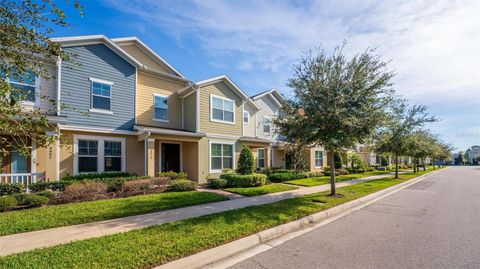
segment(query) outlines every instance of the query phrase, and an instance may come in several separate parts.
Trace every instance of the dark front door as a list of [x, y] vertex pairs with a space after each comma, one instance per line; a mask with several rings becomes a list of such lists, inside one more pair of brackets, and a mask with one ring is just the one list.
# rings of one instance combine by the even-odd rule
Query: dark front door
[[162, 143], [162, 162], [161, 166], [162, 172], [167, 172], [171, 171], [176, 172], [180, 172], [180, 144], [174, 144]]

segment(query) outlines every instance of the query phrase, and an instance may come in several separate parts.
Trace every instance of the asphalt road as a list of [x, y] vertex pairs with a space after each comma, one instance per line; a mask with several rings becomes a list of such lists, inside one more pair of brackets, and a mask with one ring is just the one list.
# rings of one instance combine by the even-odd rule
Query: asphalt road
[[292, 268], [474, 268], [480, 268], [480, 167], [452, 167], [374, 203], [340, 219], [286, 242], [279, 246], [243, 261], [231, 267], [236, 269], [245, 268], [271, 269]]

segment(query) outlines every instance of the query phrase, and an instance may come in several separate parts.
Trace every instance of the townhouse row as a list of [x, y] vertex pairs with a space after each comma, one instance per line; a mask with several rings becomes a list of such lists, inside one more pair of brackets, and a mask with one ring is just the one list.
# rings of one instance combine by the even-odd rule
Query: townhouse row
[[[192, 82], [136, 37], [111, 39], [102, 35], [59, 38], [52, 39], [61, 44], [64, 51], [70, 54], [70, 60], [50, 63], [48, 67], [54, 78], [49, 80], [38, 78], [33, 81], [17, 81], [10, 77], [11, 85], [30, 92], [24, 103], [26, 107], [39, 108], [48, 113], [49, 120], [58, 126], [59, 133], [55, 130], [46, 130], [48, 135], [62, 136], [64, 141], [45, 148], [36, 147], [35, 141], [31, 141], [32, 147], [31, 157], [25, 157], [13, 151], [2, 162], [1, 175], [24, 176], [40, 179], [57, 180], [67, 174], [114, 172], [121, 171], [151, 176], [163, 171], [182, 171], [188, 173], [191, 179], [203, 183], [207, 177], [216, 177], [226, 169], [235, 169], [239, 154], [243, 147], [252, 148], [258, 170], [268, 167], [289, 167], [290, 158], [285, 148], [285, 143], [274, 130], [272, 119], [277, 115], [284, 99], [275, 89], [250, 97], [225, 75], [196, 82]], [[305, 153], [311, 171], [321, 169], [326, 163], [324, 148], [314, 146]]]

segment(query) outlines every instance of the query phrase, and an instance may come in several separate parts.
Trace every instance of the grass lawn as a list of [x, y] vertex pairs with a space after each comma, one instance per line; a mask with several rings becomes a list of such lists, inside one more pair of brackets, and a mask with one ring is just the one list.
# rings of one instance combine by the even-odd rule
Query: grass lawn
[[188, 206], [219, 201], [228, 200], [226, 197], [212, 193], [191, 191], [193, 192], [170, 192], [155, 194], [135, 196], [124, 198], [111, 199], [47, 206], [23, 210], [0, 213], [0, 235], [5, 235], [71, 225], [111, 219], [154, 212]]
[[389, 178], [370, 181], [344, 187], [338, 189], [338, 193], [344, 196], [340, 198], [331, 198], [328, 191], [259, 206], [254, 206], [156, 226], [124, 233], [78, 241], [66, 244], [7, 256], [0, 259], [0, 268], [48, 268], [54, 263], [56, 268], [148, 268], [158, 265], [239, 239], [259, 231], [291, 221], [335, 206], [405, 181], [423, 174], [422, 172], [415, 174], [403, 174], [400, 179]]
[[[322, 176], [324, 177], [319, 177], [309, 178], [294, 180], [287, 181], [284, 183], [290, 184], [310, 187], [311, 186], [316, 186], [320, 185], [329, 184], [330, 180], [330, 176]], [[339, 182], [354, 179], [366, 177], [370, 176], [386, 174], [390, 173], [390, 171], [371, 171], [363, 173], [337, 176], [336, 177], [336, 182]]]
[[263, 195], [271, 193], [281, 192], [290, 190], [297, 189], [297, 187], [284, 185], [282, 184], [268, 184], [270, 185], [266, 185], [258, 187], [238, 188], [229, 188], [223, 189], [226, 191], [238, 194], [245, 196], [254, 196]]

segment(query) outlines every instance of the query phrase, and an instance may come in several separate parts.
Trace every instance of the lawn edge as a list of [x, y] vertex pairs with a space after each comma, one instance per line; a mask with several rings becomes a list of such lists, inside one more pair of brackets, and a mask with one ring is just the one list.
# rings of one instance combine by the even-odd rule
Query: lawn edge
[[[295, 233], [295, 237], [289, 237], [288, 240], [300, 235], [313, 229], [319, 227], [351, 213], [423, 180], [428, 177], [448, 168], [444, 168], [410, 179], [406, 181], [362, 197], [311, 215], [277, 226], [268, 229], [228, 243], [214, 248], [208, 249], [192, 255], [155, 267], [155, 269], [198, 268], [209, 266], [209, 268], [216, 268], [215, 264], [220, 263], [226, 263], [231, 259], [236, 262], [227, 264], [230, 266], [248, 257], [243, 258], [235, 257], [251, 249], [256, 249], [256, 253], [248, 256], [252, 256], [277, 246], [285, 241], [278, 242], [278, 239], [291, 233]], [[217, 267], [226, 267], [225, 264]]]

